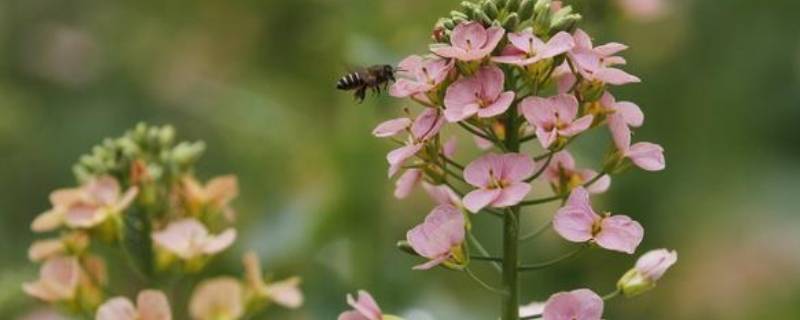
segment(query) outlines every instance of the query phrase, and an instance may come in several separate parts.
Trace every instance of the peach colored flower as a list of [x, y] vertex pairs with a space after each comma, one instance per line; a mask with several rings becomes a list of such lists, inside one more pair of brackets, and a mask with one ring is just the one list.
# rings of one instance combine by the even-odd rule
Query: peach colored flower
[[90, 181], [78, 188], [56, 190], [49, 195], [53, 208], [39, 215], [33, 222], [31, 227], [34, 232], [45, 232], [54, 230], [64, 225], [71, 228], [91, 228], [104, 222], [108, 217], [120, 213], [128, 207], [136, 197], [138, 189], [133, 186], [122, 195], [118, 181], [111, 176], [101, 176]]
[[239, 191], [237, 177], [234, 175], [226, 175], [213, 178], [204, 185], [201, 185], [194, 177], [186, 176], [182, 179], [182, 191], [190, 211], [195, 212], [199, 211], [205, 206], [209, 206], [221, 210], [227, 219], [231, 222], [235, 217], [235, 211], [228, 205], [232, 200], [237, 197]]
[[187, 218], [171, 223], [163, 230], [152, 233], [152, 239], [157, 246], [177, 256], [182, 259], [187, 260], [197, 257], [208, 256], [213, 255], [222, 251], [232, 245], [236, 237], [236, 230], [231, 227], [218, 235], [211, 235], [203, 224], [194, 218]]
[[76, 297], [78, 287], [81, 276], [81, 269], [77, 258], [72, 256], [60, 256], [48, 259], [41, 267], [39, 279], [33, 282], [24, 283], [22, 287], [27, 294], [47, 302], [69, 301]]
[[189, 312], [192, 318], [196, 320], [233, 320], [238, 319], [244, 315], [245, 309], [243, 303], [243, 289], [239, 281], [230, 277], [220, 277], [201, 282], [194, 290], [190, 299], [189, 306]]
[[167, 298], [162, 291], [154, 290], [143, 290], [138, 294], [137, 298], [136, 307], [127, 297], [117, 297], [109, 299], [98, 308], [95, 320], [172, 320], [171, 309]]
[[298, 286], [301, 281], [299, 277], [293, 277], [280, 281], [267, 284], [264, 280], [259, 259], [255, 252], [251, 251], [245, 254], [243, 258], [243, 262], [245, 270], [246, 287], [254, 292], [257, 297], [272, 301], [282, 306], [293, 309], [298, 308], [303, 304], [304, 297]]

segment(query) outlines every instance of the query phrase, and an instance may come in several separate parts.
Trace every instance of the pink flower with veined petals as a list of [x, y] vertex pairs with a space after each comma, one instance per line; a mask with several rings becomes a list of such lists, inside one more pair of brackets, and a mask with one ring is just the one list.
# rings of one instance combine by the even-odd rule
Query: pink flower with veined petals
[[151, 236], [155, 244], [182, 259], [187, 260], [197, 257], [213, 255], [222, 251], [232, 245], [236, 237], [236, 230], [231, 227], [218, 235], [211, 235], [203, 224], [194, 218], [187, 218], [170, 223], [164, 230], [154, 232]]
[[37, 216], [30, 227], [35, 232], [45, 232], [54, 230], [64, 225], [71, 228], [79, 228], [86, 229], [94, 227], [104, 222], [109, 216], [119, 213], [127, 208], [133, 201], [138, 193], [138, 189], [134, 187], [128, 189], [125, 193], [121, 193], [120, 186], [116, 179], [110, 176], [102, 176], [94, 179], [77, 188], [63, 189], [56, 190], [49, 195], [53, 208]]
[[470, 163], [464, 170], [464, 178], [470, 185], [480, 188], [467, 194], [463, 200], [463, 204], [470, 212], [477, 213], [486, 206], [499, 207], [506, 207], [515, 205], [522, 201], [532, 187], [523, 181], [534, 173], [535, 164], [527, 155], [516, 153], [510, 153], [501, 155], [492, 153], [483, 156]]
[[463, 22], [454, 28], [451, 35], [451, 45], [435, 45], [431, 47], [431, 51], [442, 57], [449, 58], [454, 58], [463, 61], [469, 61], [480, 60], [491, 54], [503, 37], [505, 30], [501, 27], [494, 26], [487, 29], [481, 24], [477, 22]]
[[[394, 196], [399, 199], [404, 199], [409, 196], [412, 191], [419, 183], [423, 181], [424, 174], [422, 169], [411, 168], [405, 171], [396, 181], [395, 186]], [[455, 137], [451, 137], [442, 147], [442, 154], [447, 157], [451, 157], [455, 152], [456, 142]]]
[[402, 98], [426, 93], [434, 89], [446, 79], [454, 65], [454, 61], [438, 58], [426, 58], [416, 55], [412, 55], [401, 61], [398, 66], [398, 76], [400, 77], [392, 86], [389, 91], [392, 96]]
[[352, 295], [348, 294], [347, 297], [347, 302], [355, 310], [346, 311], [339, 315], [338, 320], [382, 320], [383, 316], [382, 311], [372, 296], [367, 291], [359, 290], [357, 299], [354, 299]]
[[616, 120], [621, 120], [630, 127], [641, 127], [644, 121], [644, 115], [639, 106], [634, 103], [626, 101], [617, 101], [615, 97], [608, 92], [605, 92], [599, 102], [603, 109], [603, 112], [610, 113], [609, 117], [609, 121], [612, 121], [612, 116], [620, 119], [613, 119]]
[[622, 85], [630, 83], [637, 83], [642, 81], [638, 77], [631, 75], [620, 69], [614, 68], [611, 66], [620, 65], [624, 65], [626, 62], [624, 58], [614, 55], [627, 49], [627, 46], [619, 43], [609, 43], [601, 46], [593, 47], [591, 39], [587, 33], [579, 28], [574, 35], [575, 47], [568, 53], [574, 62], [578, 72], [586, 79], [590, 81], [597, 81], [614, 85]]
[[566, 94], [562, 94], [548, 98], [534, 97], [529, 97], [521, 101], [520, 110], [529, 123], [536, 127], [536, 135], [541, 144], [544, 148], [548, 148], [556, 141], [558, 137], [572, 137], [586, 130], [591, 126], [593, 119], [593, 115], [587, 115], [576, 119], [578, 111], [578, 101], [574, 96]]
[[536, 63], [540, 61], [554, 57], [567, 52], [573, 48], [575, 44], [571, 35], [565, 32], [560, 32], [555, 35], [546, 43], [541, 40], [533, 34], [532, 28], [528, 28], [518, 33], [508, 33], [508, 37], [510, 45], [505, 48], [500, 56], [491, 58], [493, 62], [511, 64], [521, 66], [525, 66]]
[[29, 295], [47, 302], [55, 302], [71, 300], [76, 296], [82, 272], [77, 258], [73, 256], [57, 256], [47, 260], [41, 267], [39, 279], [34, 282], [29, 282], [22, 284], [23, 291]]
[[135, 306], [128, 298], [122, 297], [111, 298], [101, 305], [97, 311], [96, 320], [172, 320], [171, 309], [167, 298], [162, 291], [155, 290], [142, 290], [137, 297], [137, 302]]
[[410, 118], [404, 117], [389, 120], [381, 123], [373, 130], [372, 134], [379, 138], [385, 138], [394, 136], [404, 131], [410, 127], [413, 122]]
[[414, 267], [413, 270], [426, 270], [443, 263], [450, 261], [456, 264], [460, 264], [463, 257], [461, 246], [465, 236], [465, 220], [463, 214], [455, 207], [446, 204], [437, 206], [426, 218], [424, 222], [407, 232], [406, 238], [410, 246], [421, 256], [430, 259], [430, 261]]
[[496, 116], [506, 111], [513, 102], [515, 95], [513, 91], [509, 91], [503, 92], [505, 77], [502, 71], [496, 66], [488, 66], [482, 68], [472, 76], [460, 79], [448, 87], [444, 98], [445, 112], [446, 119], [450, 122], [456, 122], [464, 120], [476, 114], [479, 118], [487, 118]]
[[436, 204], [443, 205], [441, 204], [450, 205], [456, 207], [463, 207], [461, 199], [449, 186], [445, 185], [433, 185], [423, 181], [422, 186], [425, 191], [431, 198]]
[[396, 174], [407, 160], [415, 156], [424, 146], [427, 141], [438, 134], [444, 123], [444, 120], [438, 109], [428, 108], [419, 115], [411, 125], [409, 139], [405, 146], [399, 148], [392, 151], [387, 154], [387, 160], [390, 165], [389, 172], [390, 177]]
[[609, 118], [608, 124], [615, 144], [622, 156], [629, 159], [637, 166], [644, 170], [651, 171], [658, 171], [662, 170], [666, 167], [663, 147], [659, 145], [647, 142], [641, 142], [631, 145], [631, 131], [625, 119], [620, 114], [612, 114]]
[[588, 192], [583, 187], [573, 189], [565, 206], [558, 210], [553, 220], [554, 230], [566, 240], [574, 242], [584, 242], [591, 241], [606, 249], [632, 254], [643, 239], [644, 230], [639, 223], [624, 215], [613, 215], [607, 214], [601, 217], [592, 209]]
[[[574, 157], [566, 149], [554, 154], [548, 166], [543, 173], [543, 177], [553, 186], [559, 190], [563, 187], [568, 187], [563, 191], [568, 191], [580, 186], [596, 177], [598, 173], [590, 169], [577, 169]], [[609, 175], [604, 175], [591, 185], [586, 187], [590, 193], [603, 193], [610, 187], [611, 179]], [[562, 186], [562, 183], [566, 183], [566, 186]]]
[[574, 291], [557, 293], [551, 296], [547, 301], [544, 307], [542, 320], [600, 320], [602, 316], [604, 307], [604, 303], [602, 298], [592, 291], [588, 289], [579, 289]]

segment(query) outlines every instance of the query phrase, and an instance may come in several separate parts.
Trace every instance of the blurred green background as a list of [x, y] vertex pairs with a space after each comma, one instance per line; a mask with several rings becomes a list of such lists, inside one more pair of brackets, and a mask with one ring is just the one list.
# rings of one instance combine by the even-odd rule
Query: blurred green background
[[[243, 194], [233, 203], [240, 213], [241, 240], [214, 265], [217, 270], [238, 273], [240, 253], [249, 248], [259, 250], [266, 267], [277, 276], [302, 275], [307, 302], [299, 312], [272, 310], [265, 315], [273, 319], [332, 319], [346, 307], [344, 294], [362, 288], [372, 291], [385, 311], [415, 319], [496, 319], [498, 301], [461, 274], [444, 270], [416, 273], [409, 268], [420, 261], [396, 250], [393, 245], [430, 210], [429, 200], [417, 192], [409, 202], [394, 199], [383, 156], [392, 146], [369, 135], [378, 122], [398, 114], [406, 102], [381, 96], [356, 106], [350, 95], [334, 90], [335, 82], [350, 66], [397, 62], [406, 55], [425, 51], [432, 24], [459, 3], [453, 0], [198, 0], [192, 1], [0, 0], [0, 257], [0, 315], [12, 319], [42, 306], [21, 293], [20, 283], [35, 278], [36, 267], [26, 259], [27, 245], [35, 238], [27, 227], [34, 216], [48, 207], [47, 196], [50, 190], [74, 184], [70, 165], [104, 137], [117, 136], [140, 121], [175, 125], [181, 138], [205, 140], [209, 146], [198, 171], [203, 178], [226, 173], [238, 173]], [[627, 70], [644, 78], [644, 83], [615, 90], [617, 98], [638, 102], [648, 119], [635, 138], [662, 143], [667, 150], [667, 171], [655, 174], [633, 171], [615, 178], [610, 193], [596, 198], [596, 207], [633, 215], [648, 231], [640, 249], [677, 248], [681, 259], [654, 291], [631, 301], [619, 298], [607, 304], [606, 319], [800, 319], [800, 63], [800, 2], [793, 0], [758, 1], [662, 0], [665, 11], [653, 16], [625, 9], [624, 4], [650, 0], [614, 1], [569, 1], [587, 17], [581, 26], [602, 42], [619, 41], [630, 45]], [[557, 268], [524, 275], [524, 301], [544, 300], [551, 292], [587, 286], [599, 292], [611, 291], [617, 278], [632, 265], [636, 258], [597, 251]], [[565, 244], [551, 233], [523, 247], [525, 261], [541, 261], [565, 251]], [[488, 217], [476, 217], [476, 232], [496, 253], [501, 224]], [[608, 145], [603, 135], [579, 145], [581, 154], [598, 154]], [[535, 228], [554, 208], [529, 213], [525, 228]], [[493, 276], [489, 267], [476, 269], [486, 278]], [[462, 150], [472, 146], [468, 139], [461, 139]]]

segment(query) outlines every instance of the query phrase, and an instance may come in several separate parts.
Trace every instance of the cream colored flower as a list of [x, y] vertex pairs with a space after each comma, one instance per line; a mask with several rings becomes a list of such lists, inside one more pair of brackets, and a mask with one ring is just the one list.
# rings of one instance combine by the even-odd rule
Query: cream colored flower
[[298, 288], [301, 281], [300, 277], [292, 277], [284, 280], [271, 283], [265, 283], [262, 274], [259, 258], [255, 252], [250, 251], [244, 255], [243, 262], [245, 269], [246, 284], [248, 288], [252, 290], [258, 298], [266, 299], [288, 308], [299, 308], [303, 303], [303, 294]]
[[238, 319], [244, 315], [243, 294], [243, 290], [239, 281], [234, 278], [228, 277], [221, 277], [204, 281], [196, 287], [191, 297], [189, 305], [189, 309], [192, 319], [201, 320], [233, 320]]
[[152, 238], [157, 246], [175, 255], [184, 260], [188, 260], [193, 258], [213, 255], [222, 251], [232, 245], [236, 237], [236, 230], [231, 227], [218, 235], [211, 235], [203, 224], [196, 219], [192, 218], [186, 218], [169, 224], [165, 229], [152, 234]]
[[47, 302], [51, 302], [68, 301], [73, 300], [76, 296], [81, 274], [80, 266], [77, 258], [70, 256], [59, 256], [48, 259], [41, 267], [39, 279], [33, 282], [24, 283], [22, 287], [24, 292], [29, 295]]
[[196, 212], [200, 210], [205, 206], [210, 206], [221, 210], [225, 216], [229, 221], [234, 219], [235, 212], [229, 207], [228, 203], [238, 196], [238, 183], [236, 175], [227, 175], [214, 178], [210, 180], [203, 186], [194, 178], [190, 176], [185, 176], [182, 180], [182, 192], [188, 208], [191, 212]]
[[95, 320], [172, 320], [170, 305], [163, 292], [156, 290], [143, 290], [138, 294], [136, 306], [126, 297], [117, 297], [109, 299], [98, 308]]

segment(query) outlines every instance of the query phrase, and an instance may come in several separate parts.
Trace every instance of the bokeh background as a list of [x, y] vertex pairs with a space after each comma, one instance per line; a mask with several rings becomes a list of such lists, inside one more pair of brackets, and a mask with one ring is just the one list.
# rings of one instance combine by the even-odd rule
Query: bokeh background
[[[26, 260], [27, 245], [35, 238], [27, 227], [34, 216], [48, 207], [47, 196], [50, 190], [74, 184], [70, 166], [103, 137], [116, 136], [139, 121], [175, 125], [181, 138], [207, 141], [208, 149], [198, 171], [204, 178], [227, 173], [239, 174], [242, 193], [234, 204], [240, 213], [241, 241], [214, 264], [211, 272], [239, 272], [239, 256], [246, 248], [256, 249], [275, 276], [302, 275], [307, 301], [303, 309], [289, 313], [274, 308], [264, 316], [273, 319], [332, 319], [345, 308], [344, 294], [364, 287], [372, 292], [386, 311], [413, 319], [495, 319], [498, 301], [461, 274], [444, 270], [413, 272], [409, 268], [419, 261], [394, 249], [394, 243], [431, 208], [426, 196], [416, 193], [409, 202], [394, 199], [383, 156], [392, 146], [371, 137], [370, 130], [381, 120], [399, 114], [405, 102], [383, 96], [356, 106], [350, 95], [334, 90], [335, 81], [351, 66], [396, 62], [407, 54], [425, 51], [432, 24], [459, 3], [454, 0], [197, 0], [193, 1], [5, 0], [0, 2], [0, 313], [4, 319], [16, 318], [42, 306], [21, 293], [20, 283], [34, 278], [37, 268]], [[648, 119], [636, 138], [663, 144], [667, 150], [668, 170], [655, 174], [633, 171], [614, 178], [612, 191], [596, 199], [596, 206], [632, 215], [645, 225], [647, 233], [642, 249], [665, 247], [678, 249], [681, 259], [654, 291], [631, 301], [617, 299], [607, 304], [607, 319], [800, 319], [800, 29], [800, 1], [705, 0], [567, 1], [586, 15], [583, 26], [601, 42], [616, 40], [630, 45], [627, 70], [642, 77], [645, 83], [617, 89], [617, 97], [639, 103]], [[616, 280], [636, 258], [596, 251], [560, 267], [523, 276], [524, 300], [543, 300], [552, 292], [587, 285], [599, 292], [611, 291]], [[523, 248], [526, 261], [540, 261], [566, 251], [566, 245], [550, 233]], [[500, 223], [488, 217], [476, 217], [476, 232], [495, 253], [499, 245]], [[596, 154], [607, 147], [606, 136], [579, 144], [579, 153]], [[525, 227], [534, 229], [554, 208], [530, 212]], [[492, 278], [491, 268], [476, 268], [485, 278]], [[467, 150], [472, 144], [462, 138], [460, 147]]]

